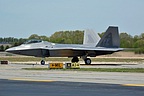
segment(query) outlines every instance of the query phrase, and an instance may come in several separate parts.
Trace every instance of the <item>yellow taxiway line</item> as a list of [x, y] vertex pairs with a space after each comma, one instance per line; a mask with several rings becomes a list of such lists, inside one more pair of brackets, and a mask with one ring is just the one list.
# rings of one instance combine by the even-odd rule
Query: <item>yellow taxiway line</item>
[[[21, 78], [10, 78], [12, 79], [7, 79], [10, 80], [23, 81], [38, 82], [56, 82], [53, 80], [41, 80], [33, 79]], [[131, 86], [144, 87], [144, 84], [120, 84], [123, 86]]]
[[18, 78], [12, 78], [7, 80], [14, 80], [21, 81], [25, 81], [38, 82], [54, 82], [54, 80], [42, 80], [30, 79]]
[[144, 87], [144, 84], [121, 84], [124, 86], [133, 86]]

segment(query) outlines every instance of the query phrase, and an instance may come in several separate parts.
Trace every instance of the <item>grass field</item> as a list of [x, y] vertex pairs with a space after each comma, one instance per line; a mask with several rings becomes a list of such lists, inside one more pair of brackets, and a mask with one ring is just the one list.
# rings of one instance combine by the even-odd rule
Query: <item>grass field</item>
[[[95, 57], [97, 58], [91, 58], [92, 62], [143, 62], [144, 60], [144, 58], [112, 58], [114, 57], [108, 58], [99, 58]], [[0, 61], [4, 60], [8, 60], [10, 62], [32, 62], [32, 61], [36, 62], [40, 62], [41, 60], [41, 58], [39, 58], [28, 56], [3, 56], [5, 57], [0, 57]], [[61, 62], [71, 61], [72, 58], [62, 58], [58, 57], [60, 58], [45, 58], [45, 61], [53, 61], [58, 62], [56, 61]], [[81, 59], [80, 57], [80, 61], [84, 61]]]

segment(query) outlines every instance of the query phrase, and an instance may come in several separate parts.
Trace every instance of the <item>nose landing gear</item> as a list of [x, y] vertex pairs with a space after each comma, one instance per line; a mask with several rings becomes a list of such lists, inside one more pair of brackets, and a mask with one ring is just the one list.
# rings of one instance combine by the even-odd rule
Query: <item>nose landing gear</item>
[[41, 65], [45, 65], [45, 60], [41, 60]]

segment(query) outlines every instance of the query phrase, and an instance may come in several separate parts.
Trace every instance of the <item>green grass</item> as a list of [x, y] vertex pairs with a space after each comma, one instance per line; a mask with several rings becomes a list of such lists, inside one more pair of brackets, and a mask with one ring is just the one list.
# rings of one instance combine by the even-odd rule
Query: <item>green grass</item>
[[[35, 62], [43, 60], [41, 59], [43, 58], [39, 58], [28, 56], [29, 57], [25, 56], [27, 57], [23, 56], [19, 56], [21, 57], [15, 56], [6, 56], [4, 57], [0, 57], [0, 61], [3, 60], [7, 60], [11, 62], [24, 62], [35, 61]], [[58, 61], [62, 62], [71, 60], [71, 58], [45, 58], [45, 61]]]
[[[125, 58], [91, 58], [92, 60], [92, 62], [143, 62], [144, 60], [144, 59], [140, 58], [135, 58], [131, 59]], [[27, 57], [19, 56], [21, 57], [15, 56], [6, 56], [4, 57], [0, 57], [0, 61], [3, 60], [7, 60], [11, 62], [30, 62], [28, 61], [40, 62], [41, 60], [41, 58], [31, 57], [32, 56]], [[56, 61], [62, 62], [71, 61], [72, 58], [45, 58], [45, 61], [55, 61], [58, 62]], [[80, 57], [80, 61], [84, 61], [81, 59]]]
[[126, 72], [139, 73], [144, 73], [144, 68], [88, 68], [74, 69], [56, 69], [42, 68], [23, 68], [21, 69], [28, 70], [54, 70], [67, 71], [88, 71], [101, 72]]

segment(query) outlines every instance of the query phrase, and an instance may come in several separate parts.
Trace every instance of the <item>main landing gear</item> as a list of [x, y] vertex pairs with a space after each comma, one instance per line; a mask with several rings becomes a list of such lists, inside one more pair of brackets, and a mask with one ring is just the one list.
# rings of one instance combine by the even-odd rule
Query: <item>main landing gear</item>
[[[82, 57], [85, 62], [86, 65], [90, 65], [91, 63], [91, 59], [86, 57]], [[72, 63], [75, 62], [79, 62], [79, 61], [78, 57], [73, 57], [71, 61]]]
[[79, 62], [79, 61], [78, 57], [73, 57], [71, 61], [72, 63], [75, 62]]
[[84, 56], [82, 56], [82, 58], [85, 62], [86, 65], [90, 65], [91, 63], [91, 59], [89, 57], [88, 59], [86, 55]]
[[91, 63], [91, 59], [89, 58], [87, 58], [84, 60], [86, 65], [90, 65]]
[[[91, 63], [91, 59], [86, 57], [82, 57], [85, 62], [86, 65], [90, 65]], [[79, 62], [79, 60], [77, 56], [73, 57], [71, 61], [72, 63], [77, 62]], [[40, 64], [41, 62], [41, 65], [45, 65], [45, 60], [43, 60], [45, 59], [41, 60]]]

